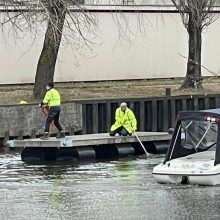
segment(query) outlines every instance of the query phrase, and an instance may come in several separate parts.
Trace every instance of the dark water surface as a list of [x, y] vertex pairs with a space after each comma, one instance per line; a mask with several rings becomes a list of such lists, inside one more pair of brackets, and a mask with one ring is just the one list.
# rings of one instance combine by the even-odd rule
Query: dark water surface
[[55, 163], [40, 165], [29, 165], [22, 162], [19, 154], [2, 154], [0, 157], [0, 220], [30, 220], [77, 219], [82, 220], [87, 219], [110, 220], [114, 219], [133, 220], [151, 219], [154, 220], [173, 219], [177, 220], [184, 219], [220, 219], [220, 187], [206, 187], [186, 185], [162, 185], [155, 183], [151, 173], [154, 166], [162, 160], [161, 156], [149, 159], [141, 158], [134, 158], [124, 160], [73, 165], [69, 164]]

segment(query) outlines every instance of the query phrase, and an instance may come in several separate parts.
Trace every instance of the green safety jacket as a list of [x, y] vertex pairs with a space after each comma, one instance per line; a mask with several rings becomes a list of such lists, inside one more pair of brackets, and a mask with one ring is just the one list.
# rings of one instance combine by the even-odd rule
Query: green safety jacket
[[113, 131], [122, 126], [130, 133], [132, 133], [133, 129], [136, 129], [137, 127], [137, 121], [133, 112], [128, 108], [127, 107], [125, 112], [121, 111], [121, 109], [120, 107], [116, 109], [115, 116], [115, 123], [112, 125], [110, 130]]
[[49, 107], [56, 106], [60, 106], [61, 102], [60, 94], [59, 93], [56, 89], [53, 88], [47, 91], [43, 100], [43, 103], [48, 105]]

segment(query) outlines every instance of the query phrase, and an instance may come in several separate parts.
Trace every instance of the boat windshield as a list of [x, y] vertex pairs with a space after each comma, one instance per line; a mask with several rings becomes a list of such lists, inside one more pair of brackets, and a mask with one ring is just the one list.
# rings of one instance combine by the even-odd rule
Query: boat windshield
[[214, 149], [216, 147], [217, 133], [217, 125], [215, 122], [205, 121], [198, 121], [182, 120], [180, 125], [179, 132], [181, 131], [181, 139], [180, 143], [181, 147], [189, 150], [194, 149], [196, 153], [197, 152]]

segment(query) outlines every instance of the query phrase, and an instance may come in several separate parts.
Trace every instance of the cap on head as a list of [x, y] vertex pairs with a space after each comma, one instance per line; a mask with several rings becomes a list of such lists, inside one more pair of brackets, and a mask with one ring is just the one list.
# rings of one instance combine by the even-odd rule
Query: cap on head
[[127, 107], [127, 103], [123, 102], [120, 104], [120, 107]]
[[51, 88], [54, 88], [54, 83], [52, 82], [47, 82], [49, 83], [45, 84]]

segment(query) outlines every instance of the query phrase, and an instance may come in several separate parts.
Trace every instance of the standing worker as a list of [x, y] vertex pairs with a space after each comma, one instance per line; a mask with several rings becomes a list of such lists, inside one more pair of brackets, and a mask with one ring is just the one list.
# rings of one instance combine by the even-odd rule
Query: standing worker
[[49, 129], [50, 125], [54, 120], [54, 124], [60, 132], [57, 134], [57, 138], [60, 138], [65, 137], [65, 134], [59, 122], [59, 117], [61, 109], [61, 100], [59, 92], [55, 89], [54, 88], [54, 83], [51, 82], [46, 84], [46, 89], [47, 91], [44, 98], [42, 103], [40, 104], [43, 105], [47, 105], [49, 106], [49, 110], [48, 115], [46, 120], [45, 131], [44, 135], [40, 138], [43, 139], [48, 139], [50, 135], [49, 134]]
[[[49, 106], [48, 105], [40, 104], [41, 110], [45, 117], [47, 118], [49, 113]], [[54, 121], [53, 120], [50, 126], [50, 129], [48, 130], [53, 130], [57, 127], [54, 125]]]
[[137, 129], [137, 121], [134, 114], [131, 109], [130, 110], [127, 106], [127, 103], [123, 102], [124, 103], [121, 103], [119, 108], [116, 109], [115, 116], [115, 122], [111, 127], [110, 132], [110, 136], [115, 136], [116, 133], [123, 136], [131, 135], [133, 131], [136, 131]]

